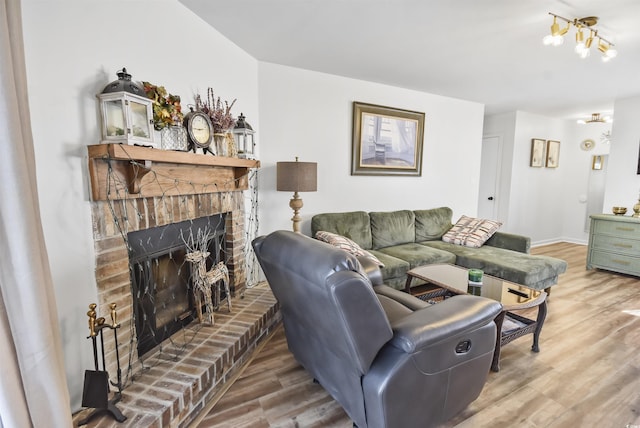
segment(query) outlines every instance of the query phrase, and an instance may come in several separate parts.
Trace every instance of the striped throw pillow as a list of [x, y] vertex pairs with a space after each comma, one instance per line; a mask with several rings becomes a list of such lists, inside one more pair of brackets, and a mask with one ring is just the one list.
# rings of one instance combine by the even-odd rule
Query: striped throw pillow
[[502, 223], [495, 221], [468, 217], [463, 214], [453, 227], [443, 235], [442, 240], [449, 243], [475, 248], [479, 248], [498, 230]]
[[338, 248], [348, 252], [356, 256], [363, 256], [372, 259], [380, 267], [384, 267], [384, 264], [379, 259], [369, 252], [361, 248], [358, 244], [346, 237], [326, 231], [317, 231], [314, 237], [319, 240], [330, 244]]

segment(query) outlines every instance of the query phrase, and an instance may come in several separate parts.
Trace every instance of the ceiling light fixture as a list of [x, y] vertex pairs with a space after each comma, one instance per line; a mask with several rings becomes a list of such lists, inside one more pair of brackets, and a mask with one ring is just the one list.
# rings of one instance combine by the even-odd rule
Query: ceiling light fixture
[[613, 119], [609, 116], [601, 117], [600, 113], [593, 113], [590, 119], [581, 119], [577, 120], [578, 125], [579, 124], [596, 123], [611, 123]]
[[[604, 63], [617, 56], [617, 51], [613, 48], [614, 44], [608, 40], [599, 35], [597, 29], [591, 28], [598, 23], [598, 17], [592, 16], [581, 18], [576, 18], [572, 20], [563, 17], [549, 12], [553, 17], [553, 23], [551, 26], [551, 33], [543, 38], [543, 43], [546, 45], [558, 46], [564, 43], [564, 36], [570, 29], [573, 25], [576, 29], [576, 43], [575, 52], [582, 58], [587, 58], [590, 54], [590, 48], [594, 40], [598, 40], [597, 46], [599, 51], [603, 54], [602, 59]], [[566, 27], [561, 28], [558, 23], [558, 19], [567, 23]], [[589, 36], [585, 41], [584, 34], [584, 29], [589, 29]]]

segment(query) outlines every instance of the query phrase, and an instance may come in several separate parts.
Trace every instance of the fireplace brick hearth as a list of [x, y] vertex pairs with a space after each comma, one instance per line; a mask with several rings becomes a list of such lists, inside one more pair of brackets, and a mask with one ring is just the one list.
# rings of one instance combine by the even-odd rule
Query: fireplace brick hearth
[[[154, 358], [154, 363], [138, 373], [123, 391], [122, 400], [116, 405], [128, 419], [121, 425], [108, 415], [97, 416], [90, 421], [89, 427], [116, 428], [127, 426], [139, 428], [186, 427], [211, 403], [217, 398], [225, 386], [251, 357], [256, 347], [270, 335], [279, 324], [281, 318], [278, 305], [268, 286], [263, 283], [245, 290], [244, 298], [234, 300], [234, 311], [230, 314], [225, 311], [216, 312], [216, 322], [213, 326], [201, 325], [194, 327], [197, 332], [191, 342], [185, 345], [180, 362], [169, 359], [171, 349], [165, 351], [166, 358]], [[74, 422], [81, 420], [88, 414], [88, 409], [74, 415]], [[177, 344], [181, 341], [179, 332], [174, 335]]]

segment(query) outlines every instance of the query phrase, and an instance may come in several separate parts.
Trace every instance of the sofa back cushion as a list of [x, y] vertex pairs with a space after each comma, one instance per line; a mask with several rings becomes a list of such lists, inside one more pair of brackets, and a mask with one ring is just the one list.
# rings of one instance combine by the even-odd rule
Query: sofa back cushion
[[370, 212], [369, 215], [371, 223], [372, 249], [378, 249], [396, 245], [415, 242], [415, 216], [413, 212], [409, 210], [399, 210], [401, 211], [383, 212]]
[[445, 233], [452, 227], [452, 209], [448, 207], [442, 207], [426, 210], [417, 210], [413, 211], [415, 216], [415, 242], [419, 242], [435, 240], [440, 240]]
[[372, 248], [372, 238], [370, 226], [370, 219], [368, 213], [361, 211], [356, 212], [330, 213], [317, 214], [312, 217], [311, 226], [312, 236], [315, 236], [318, 231], [324, 231], [334, 233], [348, 238], [355, 242], [362, 248], [367, 250]]

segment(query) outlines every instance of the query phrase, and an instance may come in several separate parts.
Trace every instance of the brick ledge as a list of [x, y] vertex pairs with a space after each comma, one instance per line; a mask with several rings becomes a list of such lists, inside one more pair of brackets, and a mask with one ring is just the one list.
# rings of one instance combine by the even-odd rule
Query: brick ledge
[[[187, 427], [208, 405], [251, 357], [259, 343], [265, 340], [280, 323], [281, 317], [277, 302], [266, 282], [244, 291], [244, 298], [233, 298], [233, 310], [231, 315], [224, 309], [214, 314], [215, 324], [211, 326], [202, 326], [191, 341], [182, 345], [186, 350], [178, 362], [166, 358], [170, 351], [165, 350], [163, 358], [157, 356], [149, 358], [146, 369], [124, 388], [122, 399], [117, 406], [127, 418], [126, 422], [118, 423], [107, 414], [97, 415], [85, 426], [102, 428], [141, 427], [159, 428], [170, 427]], [[73, 415], [74, 426], [93, 410], [85, 409]], [[174, 337], [185, 333], [179, 331]]]

